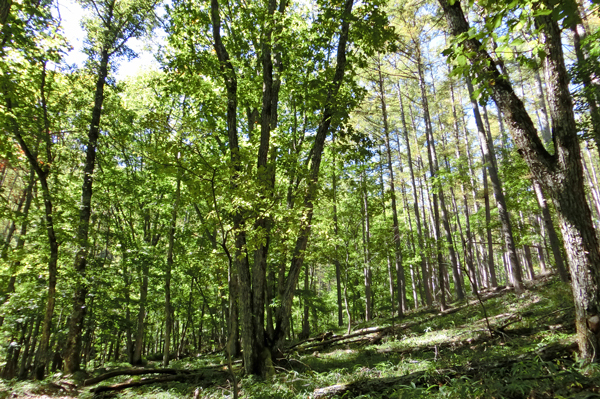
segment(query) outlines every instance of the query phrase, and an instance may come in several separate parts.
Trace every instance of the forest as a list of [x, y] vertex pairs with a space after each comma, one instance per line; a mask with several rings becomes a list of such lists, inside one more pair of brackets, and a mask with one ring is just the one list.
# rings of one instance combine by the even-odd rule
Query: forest
[[[0, 397], [291, 398], [600, 398], [600, 170], [600, 3], [596, 0], [307, 0], [76, 0], [85, 12], [81, 22], [62, 19], [58, 0], [0, 0]], [[151, 43], [155, 63], [127, 77], [117, 77], [118, 68], [136, 57], [132, 41]], [[73, 48], [64, 26], [82, 23], [85, 62], [79, 65], [66, 61]]]

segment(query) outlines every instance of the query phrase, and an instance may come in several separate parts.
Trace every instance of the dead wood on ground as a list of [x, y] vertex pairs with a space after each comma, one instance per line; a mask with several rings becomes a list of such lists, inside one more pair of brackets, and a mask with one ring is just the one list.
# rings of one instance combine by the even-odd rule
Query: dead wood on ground
[[342, 395], [349, 397], [376, 392], [382, 392], [392, 387], [405, 385], [409, 386], [414, 383], [417, 386], [444, 384], [448, 382], [453, 378], [460, 376], [473, 377], [490, 371], [496, 369], [506, 368], [525, 360], [533, 360], [539, 357], [542, 360], [546, 361], [568, 356], [573, 352], [573, 346], [551, 345], [538, 351], [528, 354], [509, 359], [504, 359], [494, 362], [478, 363], [467, 365], [459, 365], [444, 369], [438, 369], [434, 371], [419, 371], [404, 376], [379, 378], [364, 379], [348, 384], [338, 384], [331, 386], [314, 390], [314, 397], [320, 399], [331, 398], [335, 396]]
[[138, 387], [146, 385], [157, 384], [176, 381], [181, 382], [192, 380], [205, 382], [209, 385], [213, 385], [219, 381], [226, 378], [227, 373], [223, 371], [205, 371], [201, 372], [181, 372], [175, 375], [142, 379], [138, 381], [129, 381], [112, 385], [102, 385], [89, 390], [96, 395], [101, 393], [121, 391], [122, 390], [133, 387]]

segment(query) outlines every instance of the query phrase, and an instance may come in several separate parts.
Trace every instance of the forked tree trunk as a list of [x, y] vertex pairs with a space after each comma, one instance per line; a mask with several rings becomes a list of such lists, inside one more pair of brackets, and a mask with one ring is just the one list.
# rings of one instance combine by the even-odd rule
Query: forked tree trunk
[[[24, 140], [17, 119], [9, 114], [9, 122], [15, 137], [33, 169], [38, 177], [41, 185], [44, 205], [46, 230], [49, 244], [48, 277], [48, 289], [41, 340], [35, 361], [35, 377], [39, 380], [43, 380], [48, 357], [52, 320], [54, 313], [57, 278], [58, 243], [54, 229], [53, 218], [53, 204], [47, 178], [51, 170], [45, 166], [42, 170], [42, 163], [38, 162], [37, 156], [33, 154]], [[53, 156], [51, 152], [52, 146], [50, 135], [50, 127], [46, 104], [46, 66], [44, 62], [42, 73], [40, 92], [42, 103], [44, 130], [44, 140], [46, 144], [46, 165], [53, 163]], [[11, 99], [9, 97], [6, 101], [6, 107], [9, 112], [13, 110]]]
[[[525, 109], [523, 102], [516, 96], [509, 82], [501, 75], [492, 59], [478, 40], [471, 38], [462, 42], [470, 56], [485, 62], [480, 71], [490, 83], [491, 95], [504, 115], [519, 149], [532, 173], [550, 195], [559, 215], [565, 248], [568, 256], [575, 306], [577, 336], [582, 359], [593, 361], [600, 343], [600, 254], [589, 207], [585, 198], [580, 148], [569, 89], [569, 81], [563, 57], [560, 29], [551, 16], [538, 15], [535, 19], [537, 26], [540, 30], [546, 54], [545, 69], [555, 154], [548, 153], [541, 142], [533, 122]], [[467, 34], [469, 28], [459, 1], [450, 5], [447, 0], [439, 0], [453, 35]], [[542, 5], [548, 7], [547, 1], [541, 1]]]
[[322, 118], [317, 130], [313, 147], [311, 167], [307, 181], [307, 189], [304, 200], [304, 217], [301, 223], [298, 236], [292, 257], [291, 265], [286, 281], [281, 304], [277, 312], [277, 324], [273, 349], [278, 351], [282, 348], [289, 323], [295, 287], [298, 280], [300, 271], [304, 261], [305, 251], [311, 231], [311, 224], [315, 199], [317, 194], [319, 170], [326, 137], [328, 133], [336, 107], [333, 101], [343, 81], [346, 64], [346, 48], [348, 40], [351, 13], [353, 6], [353, 0], [346, 0], [343, 9], [341, 28], [338, 44], [336, 59], [336, 69], [328, 96], [325, 105]]

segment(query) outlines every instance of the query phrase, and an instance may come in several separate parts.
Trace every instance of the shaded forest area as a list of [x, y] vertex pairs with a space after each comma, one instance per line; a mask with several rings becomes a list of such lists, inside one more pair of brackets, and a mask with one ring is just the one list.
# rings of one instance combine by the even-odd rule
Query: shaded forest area
[[[600, 9], [597, 3], [580, 0], [466, 1], [233, 1], [83, 0], [86, 64], [69, 66], [64, 57], [70, 48], [56, 2], [1, 0], [0, 158], [0, 389], [27, 397], [45, 393], [75, 396], [135, 395], [177, 397], [358, 397], [550, 397], [598, 393], [600, 334], [600, 254], [597, 233], [600, 222], [600, 196], [597, 173], [600, 162]], [[154, 40], [159, 68], [149, 68], [125, 79], [115, 79], [115, 69], [136, 55], [128, 46], [134, 40]], [[111, 377], [114, 384], [91, 387]]]

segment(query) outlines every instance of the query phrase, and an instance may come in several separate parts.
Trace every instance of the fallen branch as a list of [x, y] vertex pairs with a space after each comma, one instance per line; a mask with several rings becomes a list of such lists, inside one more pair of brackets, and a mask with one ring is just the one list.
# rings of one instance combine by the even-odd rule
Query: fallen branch
[[191, 373], [187, 373], [179, 373], [179, 374], [162, 377], [144, 379], [137, 381], [132, 381], [111, 385], [106, 385], [100, 386], [90, 389], [90, 393], [98, 394], [104, 392], [113, 392], [133, 387], [177, 381], [183, 382], [192, 379], [201, 380], [206, 380], [210, 377], [213, 377], [213, 381], [211, 381], [210, 385], [216, 383], [217, 377], [225, 378], [226, 372], [209, 372]]
[[[368, 335], [375, 334], [380, 335], [379, 339], [386, 333], [393, 329], [390, 327], [380, 327], [378, 328], [372, 328], [360, 330], [356, 332], [349, 334], [339, 336], [335, 335], [330, 338], [326, 340], [305, 346], [299, 348], [299, 350], [307, 350], [314, 349], [318, 347], [327, 346], [331, 345], [335, 343], [341, 344], [347, 342], [339, 342], [341, 341], [345, 341], [352, 338], [360, 337], [364, 337]], [[362, 338], [364, 339], [354, 340], [346, 343], [351, 343], [358, 342], [362, 340], [366, 340], [370, 338]]]
[[83, 381], [83, 386], [87, 386], [94, 385], [105, 380], [118, 376], [125, 375], [134, 375], [157, 374], [176, 374], [179, 372], [176, 370], [171, 368], [149, 369], [138, 368], [136, 369], [124, 369], [111, 371], [96, 377], [90, 378]]
[[139, 381], [131, 381], [107, 386], [105, 385], [90, 389], [90, 392], [97, 394], [103, 392], [113, 391], [117, 391], [132, 387], [138, 387], [140, 386], [158, 383], [175, 381], [184, 380], [190, 377], [190, 375], [171, 375], [171, 376], [155, 378], [141, 380]]
[[314, 397], [318, 399], [330, 398], [335, 396], [348, 395], [348, 397], [383, 391], [391, 387], [404, 385], [409, 386], [413, 384], [418, 385], [430, 385], [443, 384], [457, 376], [476, 376], [494, 369], [505, 368], [525, 360], [532, 360], [539, 358], [545, 361], [554, 359], [569, 354], [572, 350], [572, 346], [552, 345], [535, 352], [523, 355], [510, 359], [503, 359], [499, 361], [486, 363], [478, 363], [470, 365], [458, 366], [433, 371], [419, 371], [404, 376], [396, 377], [376, 378], [360, 380], [349, 384], [339, 384], [314, 390]]

